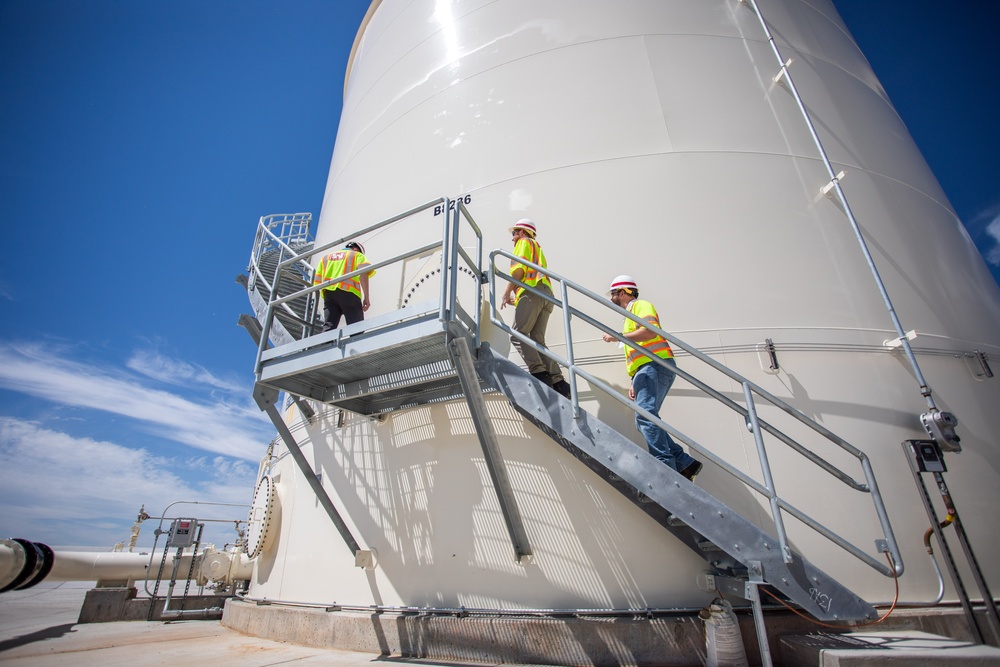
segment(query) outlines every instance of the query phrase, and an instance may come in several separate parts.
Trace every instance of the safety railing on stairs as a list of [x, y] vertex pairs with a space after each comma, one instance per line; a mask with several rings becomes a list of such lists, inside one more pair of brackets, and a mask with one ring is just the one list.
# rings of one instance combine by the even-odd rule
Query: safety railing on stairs
[[[586, 288], [540, 266], [520, 260], [559, 283], [558, 297], [550, 297], [520, 282], [495, 267], [497, 258], [515, 259], [511, 253], [498, 249], [489, 254], [490, 269], [484, 276], [482, 233], [462, 202], [439, 198], [323, 245], [285, 256], [276, 266], [271, 282], [272, 290], [261, 324], [263, 329], [254, 370], [260, 376], [263, 363], [284, 354], [283, 349], [267, 350], [268, 335], [278, 311], [294, 300], [310, 297], [315, 304], [318, 290], [365, 273], [441, 252], [441, 276], [437, 318], [443, 322], [458, 322], [477, 348], [479, 342], [482, 289], [475, 289], [475, 305], [467, 309], [458, 305], [458, 274], [463, 271], [474, 274], [477, 284], [489, 280], [490, 317], [493, 324], [568, 369], [573, 409], [579, 414], [578, 378], [582, 378], [630, 410], [648, 418], [697, 453], [703, 460], [710, 461], [766, 500], [784, 561], [789, 563], [793, 558], [783, 517], [792, 517], [885, 576], [902, 573], [903, 563], [870, 462], [865, 453], [776, 396], [678, 338], [639, 319]], [[662, 335], [672, 346], [740, 385], [744, 400], [734, 399], [685, 368], [675, 368], [678, 375], [728, 411], [739, 415], [753, 434], [763, 481], [759, 481], [726, 461], [688, 435], [642, 409], [576, 361], [573, 324], [580, 321], [629, 345], [625, 338], [583, 308], [614, 317], [626, 317]], [[851, 490], [870, 495], [883, 537], [876, 541], [879, 551], [888, 553], [893, 561], [890, 567], [807, 514], [778, 493], [771, 472], [766, 439], [783, 443]], [[285, 272], [298, 272], [311, 265], [310, 258], [353, 239], [369, 238], [384, 228], [433, 208], [444, 213], [440, 236], [389, 258], [330, 281], [279, 296], [276, 290]], [[515, 282], [561, 309], [565, 335], [565, 358], [512, 330], [498, 315], [496, 277]], [[782, 429], [760, 416], [760, 403], [776, 408], [858, 461], [864, 475], [861, 482]], [[408, 316], [406, 308], [386, 314], [365, 322], [365, 332], [405, 320]], [[272, 229], [263, 227], [255, 247], [280, 242], [292, 250]], [[460, 228], [470, 230], [474, 236], [475, 258], [460, 244]], [[293, 352], [312, 343], [305, 340], [285, 347]], [[654, 363], [662, 363], [658, 357], [648, 355]]]
[[312, 221], [312, 213], [280, 214], [274, 214], [260, 217], [257, 236], [255, 240], [255, 250], [261, 243], [266, 243], [265, 236], [279, 243], [289, 247], [308, 243], [312, 241], [310, 229]]
[[[490, 317], [494, 325], [568, 369], [573, 409], [577, 415], [580, 409], [577, 379], [583, 377], [592, 388], [597, 388], [629, 409], [647, 418], [746, 486], [767, 499], [784, 560], [790, 563], [792, 558], [783, 518], [785, 512], [886, 577], [903, 573], [903, 563], [869, 459], [865, 453], [776, 396], [671, 334], [635, 316], [588, 289], [551, 271], [504, 250], [495, 250], [490, 253], [489, 287]], [[641, 408], [603, 381], [585, 370], [575, 360], [572, 323], [576, 319], [613, 336], [651, 359], [653, 363], [664, 364], [661, 360], [623, 337], [619, 332], [569, 302], [571, 294], [583, 304], [595, 304], [612, 315], [628, 318], [664, 337], [674, 348], [683, 350], [702, 363], [738, 383], [742, 388], [744, 403], [740, 404], [681, 367], [670, 369], [704, 394], [743, 418], [754, 437], [763, 479], [761, 483], [722, 459], [694, 439]], [[877, 541], [880, 550], [889, 554], [894, 562], [891, 567], [867, 553], [778, 495], [772, 475], [764, 439], [765, 433], [789, 447], [854, 491], [870, 494], [884, 540]], [[514, 283], [550, 302], [562, 312], [564, 328], [566, 356], [561, 356], [515, 331], [500, 318], [497, 309], [497, 276]], [[859, 481], [759, 416], [758, 405], [760, 401], [775, 407], [859, 461], [865, 482]], [[498, 256], [513, 260], [532, 268], [561, 284], [556, 296], [551, 297], [519, 281], [495, 266]]]
[[[420, 205], [407, 211], [319, 246], [291, 255], [279, 262], [275, 270], [271, 294], [267, 302], [267, 309], [261, 322], [263, 329], [255, 365], [255, 373], [259, 376], [266, 354], [268, 338], [278, 309], [285, 309], [290, 302], [309, 297], [314, 305], [319, 303], [317, 292], [321, 290], [368, 272], [402, 264], [408, 260], [425, 257], [440, 251], [442, 265], [438, 317], [443, 322], [458, 321], [470, 332], [476, 346], [479, 342], [480, 318], [482, 307], [482, 290], [477, 288], [474, 293], [474, 305], [467, 309], [459, 307], [458, 273], [470, 273], [475, 277], [477, 287], [485, 280], [482, 269], [484, 252], [481, 231], [472, 216], [461, 201], [442, 197]], [[280, 278], [285, 272], [299, 270], [302, 266], [310, 267], [310, 282], [312, 277], [311, 258], [343, 245], [347, 241], [367, 238], [377, 232], [428, 210], [444, 213], [440, 236], [426, 243], [337, 278], [282, 296], [277, 293]], [[462, 228], [470, 231], [473, 236], [475, 258], [460, 243]], [[405, 307], [395, 316], [389, 312], [380, 321], [382, 326], [394, 324], [408, 316]], [[369, 330], [381, 325], [373, 320], [367, 325]]]
[[[264, 299], [278, 292], [282, 281], [277, 267], [290, 258], [295, 258], [302, 249], [312, 243], [310, 232], [312, 213], [262, 215], [259, 221], [248, 268], [249, 275], [248, 288], [251, 292], [256, 291]], [[295, 339], [312, 333], [315, 306], [305, 301], [299, 311], [286, 302], [281, 307], [286, 321], [297, 325], [296, 330], [288, 333]], [[307, 261], [292, 262], [295, 275], [294, 283], [312, 284], [313, 270]]]

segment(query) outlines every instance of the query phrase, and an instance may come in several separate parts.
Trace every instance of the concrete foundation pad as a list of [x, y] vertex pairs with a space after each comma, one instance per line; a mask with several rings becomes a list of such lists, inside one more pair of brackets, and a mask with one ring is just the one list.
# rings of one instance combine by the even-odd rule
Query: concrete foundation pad
[[240, 632], [270, 639], [280, 639], [310, 646], [375, 653], [384, 656], [484, 664], [519, 663], [573, 666], [612, 665], [657, 665], [663, 667], [686, 667], [704, 664], [705, 654], [702, 624], [694, 615], [659, 618], [578, 618], [487, 616], [464, 617], [418, 614], [389, 614], [328, 611], [319, 608], [261, 605], [239, 600], [229, 600], [223, 618], [223, 624]]
[[1000, 648], [975, 644], [918, 631], [889, 631], [885, 632], [857, 632], [841, 634], [818, 633], [807, 635], [784, 636], [781, 641], [781, 653], [786, 663], [805, 666], [830, 667], [857, 667], [877, 665], [904, 665], [908, 667], [935, 667], [940, 665], [985, 666], [1000, 666]]
[[88, 591], [80, 611], [78, 623], [100, 623], [122, 621], [169, 620], [192, 619], [221, 619], [226, 596], [200, 595], [174, 598], [169, 608], [165, 611], [166, 601], [163, 597], [155, 599], [137, 597], [136, 588], [95, 588]]
[[[222, 624], [245, 634], [322, 648], [368, 652], [395, 659], [437, 660], [470, 663], [520, 663], [594, 667], [607, 666], [665, 667], [704, 664], [706, 657], [704, 626], [695, 613], [678, 613], [673, 615], [616, 617], [539, 615], [453, 616], [418, 613], [347, 611], [234, 599], [227, 602]], [[879, 632], [937, 636], [952, 643], [947, 650], [974, 645], [963, 610], [940, 606], [931, 608], [899, 609], [878, 625]], [[818, 651], [807, 654], [806, 663], [782, 641], [784, 637], [827, 633], [803, 617], [780, 609], [764, 613], [771, 655], [776, 666], [820, 665]], [[746, 609], [737, 614], [749, 664], [759, 665], [761, 660], [754, 623]], [[989, 654], [996, 649], [985, 648], [965, 655]], [[875, 636], [875, 632], [865, 633], [853, 628], [855, 635]], [[996, 644], [998, 639], [989, 635], [987, 641]], [[988, 627], [980, 611], [981, 627]], [[852, 628], [844, 626], [843, 633], [850, 633]]]
[[[88, 588], [73, 588], [73, 583], [49, 586], [43, 583], [34, 589], [6, 592], [0, 599], [0, 664], [33, 667], [162, 664], [195, 661], [207, 664], [274, 665], [369, 665], [390, 663], [444, 667], [524, 664], [527, 659], [514, 660], [512, 653], [530, 657], [535, 665], [611, 664], [618, 665], [701, 665], [705, 656], [703, 628], [695, 613], [656, 618], [516, 617], [467, 617], [388, 613], [360, 613], [278, 605], [262, 606], [234, 599], [227, 610], [227, 627], [215, 621], [77, 623]], [[773, 610], [765, 613], [774, 667], [874, 665], [878, 662], [908, 665], [996, 665], [996, 648], [974, 646], [961, 608], [940, 607], [897, 610], [879, 626], [879, 632], [858, 630], [841, 636], [844, 642], [862, 641], [859, 637], [882, 638], [847, 656], [848, 646], [813, 648], [804, 656], [788, 653], [804, 643], [784, 636], [827, 633], [794, 614]], [[753, 622], [746, 610], [737, 613], [750, 665], [760, 665]], [[546, 658], [561, 643], [568, 659]], [[461, 659], [434, 659], [425, 656], [446, 654], [466, 656]], [[931, 635], [939, 635], [931, 647], [920, 643]], [[905, 652], [903, 638], [915, 639]], [[502, 653], [505, 659], [487, 659]]]

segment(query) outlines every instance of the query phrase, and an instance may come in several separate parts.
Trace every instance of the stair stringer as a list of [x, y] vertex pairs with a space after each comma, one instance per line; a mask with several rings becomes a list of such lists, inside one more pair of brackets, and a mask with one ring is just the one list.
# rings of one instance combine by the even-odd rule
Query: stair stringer
[[[517, 411], [590, 468], [707, 561], [717, 573], [745, 577], [748, 569], [758, 572], [762, 580], [820, 620], [856, 621], [877, 618], [877, 613], [872, 606], [794, 551], [790, 563], [784, 563], [777, 540], [703, 489], [651, 456], [647, 451], [592, 415], [582, 410], [578, 419], [573, 419], [572, 403], [484, 344], [479, 351], [476, 368], [481, 379], [488, 385], [504, 394]], [[704, 547], [706, 540], [721, 550], [710, 554]]]
[[[258, 273], [270, 276], [269, 280], [273, 280], [279, 261], [288, 259], [285, 253], [300, 254], [306, 252], [314, 246], [311, 242], [283, 248], [272, 248], [262, 251], [257, 260], [257, 271], [252, 271], [247, 283], [248, 296], [256, 318], [263, 325], [266, 318], [268, 302], [271, 297], [269, 284]], [[269, 334], [269, 338], [275, 346], [287, 344], [303, 338], [302, 327], [308, 319], [310, 298], [303, 296], [295, 299], [276, 309]], [[281, 298], [301, 291], [312, 285], [300, 266], [294, 265], [282, 273], [279, 282], [276, 297]], [[322, 321], [317, 313], [312, 325], [319, 332]]]
[[[281, 318], [275, 317], [272, 321], [269, 333], [269, 339], [275, 346], [279, 346], [293, 343], [297, 340], [285, 327]], [[265, 297], [261, 295], [257, 289], [252, 287], [248, 289], [248, 297], [256, 320], [262, 325], [266, 318], [267, 302]]]

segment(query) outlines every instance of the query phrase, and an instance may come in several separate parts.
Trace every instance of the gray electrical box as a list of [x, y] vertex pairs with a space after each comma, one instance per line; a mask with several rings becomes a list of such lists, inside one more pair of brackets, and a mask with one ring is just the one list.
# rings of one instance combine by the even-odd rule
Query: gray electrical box
[[908, 440], [906, 441], [910, 446], [920, 472], [946, 472], [947, 470], [941, 449], [935, 441], [931, 440]]
[[173, 548], [180, 548], [189, 547], [194, 544], [196, 536], [198, 523], [196, 519], [188, 518], [182, 519], [175, 519], [171, 525], [168, 539], [167, 546]]

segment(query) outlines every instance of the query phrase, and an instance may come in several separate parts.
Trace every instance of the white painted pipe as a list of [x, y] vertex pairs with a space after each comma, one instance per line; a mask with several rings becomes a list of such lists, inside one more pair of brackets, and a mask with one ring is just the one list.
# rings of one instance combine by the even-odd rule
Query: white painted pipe
[[[169, 577], [174, 567], [175, 553], [167, 552], [165, 560], [162, 552], [144, 553], [54, 551], [51, 570], [41, 579], [51, 581], [142, 580], [158, 576]], [[217, 581], [249, 580], [252, 574], [253, 563], [244, 552], [237, 553], [210, 551], [194, 556], [186, 553], [180, 557], [177, 572], [185, 576], [190, 570], [193, 578]], [[20, 575], [26, 561], [22, 545], [10, 540], [2, 540], [0, 544], [0, 588]], [[160, 562], [164, 568], [160, 574]], [[192, 557], [195, 562], [191, 570]]]
[[203, 554], [199, 569], [203, 577], [215, 581], [224, 581], [229, 582], [239, 580], [250, 580], [253, 572], [253, 561], [243, 552], [234, 553], [228, 552], [212, 552]]
[[[56, 551], [52, 570], [45, 579], [52, 581], [86, 581], [106, 579], [129, 579], [140, 580], [156, 577], [163, 556], [162, 552], [154, 553], [152, 559], [152, 575], [147, 575], [151, 561], [150, 553], [123, 553]], [[175, 554], [167, 552], [162, 573], [168, 577], [173, 567]], [[182, 555], [178, 572], [186, 573], [191, 563], [192, 555]]]
[[21, 562], [14, 550], [5, 542], [0, 542], [0, 584], [13, 578], [18, 572], [21, 566]]

